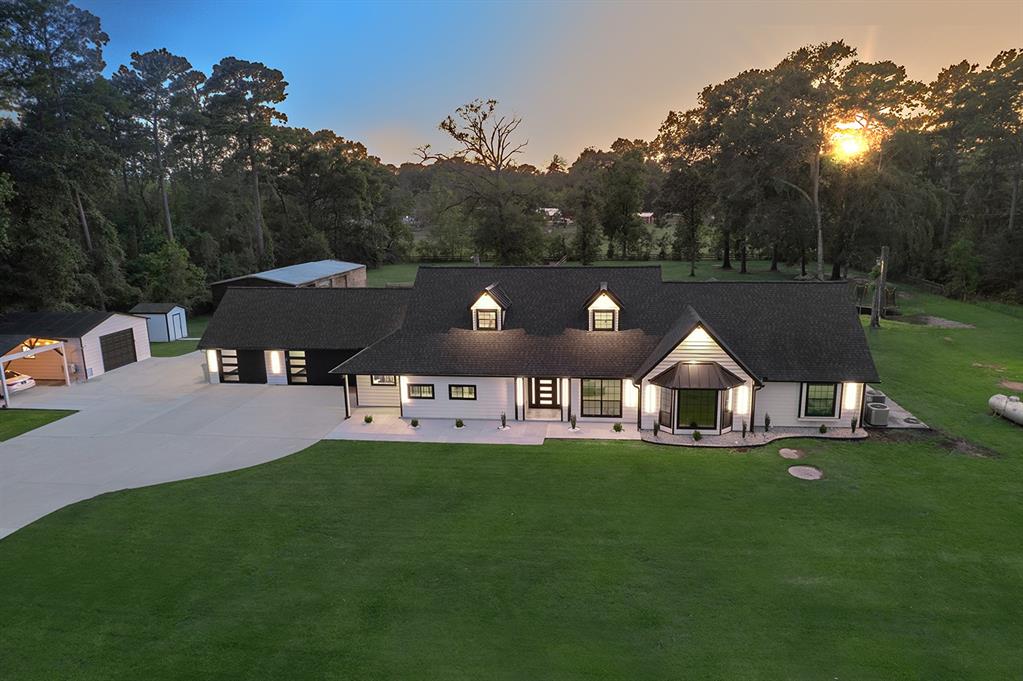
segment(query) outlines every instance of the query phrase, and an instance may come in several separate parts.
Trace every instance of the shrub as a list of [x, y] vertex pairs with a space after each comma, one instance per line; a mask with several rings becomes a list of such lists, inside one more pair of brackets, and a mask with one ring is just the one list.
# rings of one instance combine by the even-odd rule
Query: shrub
[[462, 419], [461, 420], [460, 418], [455, 420], [455, 426], [456, 428], [460, 428], [464, 427], [464, 423]]
[[416, 418], [412, 418], [410, 422], [410, 425], [414, 428], [420, 427], [419, 426], [419, 420]]
[[614, 423], [613, 428], [614, 432], [622, 432], [623, 428], [622, 423], [618, 422]]
[[694, 441], [700, 441], [703, 437], [701, 432], [697, 430], [695, 430], [692, 435]]
[[765, 432], [770, 432], [771, 419], [769, 414], [765, 414], [764, 424]]
[[698, 428], [698, 424], [694, 421], [689, 424], [689, 428], [693, 430], [695, 430]]
[[506, 413], [502, 412], [500, 417], [501, 427], [503, 429], [507, 427], [507, 422]]
[[747, 423], [744, 419], [742, 422], [742, 438], [745, 439], [747, 435]]
[[373, 416], [368, 414], [364, 416], [364, 423], [367, 424], [371, 424], [373, 421]]
[[827, 433], [828, 429], [827, 425], [822, 423], [819, 427], [819, 432], [822, 434]]
[[577, 427], [577, 420], [576, 416], [573, 413], [569, 418], [571, 427], [574, 431]]
[[658, 437], [660, 428], [659, 420], [655, 420], [653, 424], [653, 431], [654, 437]]
[[852, 417], [850, 424], [852, 432], [856, 432], [858, 421], [856, 417]]

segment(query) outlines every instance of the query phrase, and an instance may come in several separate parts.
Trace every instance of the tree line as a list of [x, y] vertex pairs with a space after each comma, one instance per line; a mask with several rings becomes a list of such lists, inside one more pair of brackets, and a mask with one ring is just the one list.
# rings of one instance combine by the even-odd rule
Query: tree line
[[[418, 162], [393, 167], [370, 155], [364, 145], [331, 132], [291, 127], [279, 106], [288, 94], [284, 73], [263, 64], [225, 56], [207, 75], [165, 48], [134, 53], [108, 77], [102, 51], [108, 40], [97, 17], [63, 0], [29, 0], [0, 4], [0, 107], [10, 114], [0, 119], [0, 309], [125, 308], [140, 300], [170, 300], [199, 308], [208, 301], [208, 282], [274, 266], [334, 257], [376, 265], [418, 259], [479, 259], [512, 265], [563, 260], [719, 258], [722, 266], [744, 269], [752, 258], [799, 265], [806, 277], [844, 277], [850, 268], [870, 271], [881, 245], [891, 246], [890, 272], [938, 281], [956, 295], [985, 294], [1023, 301], [1023, 238], [1020, 227], [1020, 187], [1023, 170], [1023, 51], [1006, 49], [985, 67], [963, 61], [947, 67], [930, 83], [915, 82], [891, 61], [864, 62], [842, 41], [799, 48], [771, 69], [752, 69], [702, 91], [693, 109], [669, 113], [652, 141], [619, 139], [605, 149], [587, 148], [571, 163], [556, 155], [543, 169], [520, 161], [526, 144], [519, 117], [504, 115], [494, 100], [469, 101], [439, 124], [450, 144], [443, 150], [421, 147]], [[638, 214], [655, 213], [653, 226]]]

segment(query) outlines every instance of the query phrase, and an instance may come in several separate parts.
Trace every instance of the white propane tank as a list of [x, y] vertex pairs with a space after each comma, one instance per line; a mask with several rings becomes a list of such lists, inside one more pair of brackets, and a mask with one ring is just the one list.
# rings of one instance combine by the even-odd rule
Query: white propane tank
[[996, 394], [990, 398], [988, 403], [990, 408], [997, 414], [1019, 425], [1023, 425], [1023, 404], [1017, 396], [1007, 396], [1000, 394]]

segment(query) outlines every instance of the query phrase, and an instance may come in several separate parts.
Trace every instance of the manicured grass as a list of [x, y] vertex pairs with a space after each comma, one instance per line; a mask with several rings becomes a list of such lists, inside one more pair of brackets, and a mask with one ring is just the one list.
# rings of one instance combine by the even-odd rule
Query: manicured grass
[[1014, 394], [998, 384], [1004, 380], [1023, 382], [1023, 317], [1017, 308], [1005, 305], [978, 305], [959, 302], [911, 290], [910, 297], [901, 303], [905, 317], [923, 313], [972, 325], [976, 328], [950, 329], [913, 324], [895, 318], [883, 321], [881, 330], [866, 330], [883, 382], [879, 387], [928, 424], [953, 436], [983, 445], [1006, 455], [1023, 456], [1023, 429], [1002, 418], [991, 416], [986, 401], [995, 393]]
[[[15, 409], [0, 409], [0, 442], [7, 440], [65, 417], [76, 412], [72, 410]], [[0, 472], [0, 479], [2, 479], [2, 472]]]
[[1023, 620], [1017, 607], [1023, 561], [1020, 458], [976, 458], [952, 454], [928, 442], [900, 445], [805, 442], [807, 461], [827, 472], [825, 480], [813, 484], [789, 477], [775, 447], [740, 453], [684, 450], [631, 443], [561, 442], [532, 447], [323, 442], [295, 456], [239, 472], [109, 495], [64, 509], [0, 542], [0, 665], [10, 679], [233, 678], [597, 679], [610, 678], [804, 679], [1015, 678], [1023, 664]]
[[198, 340], [205, 331], [209, 321], [210, 315], [204, 315], [189, 318], [187, 323], [189, 337], [197, 340], [183, 340], [159, 343], [155, 342], [151, 343], [151, 352], [154, 357], [174, 357], [196, 351]]

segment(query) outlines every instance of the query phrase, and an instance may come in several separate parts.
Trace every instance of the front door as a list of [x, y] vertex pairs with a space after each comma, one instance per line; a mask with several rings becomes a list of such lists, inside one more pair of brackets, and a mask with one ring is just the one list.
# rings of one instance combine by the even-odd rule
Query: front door
[[561, 409], [560, 392], [560, 381], [556, 378], [530, 378], [530, 397], [529, 404], [530, 408], [539, 409]]

